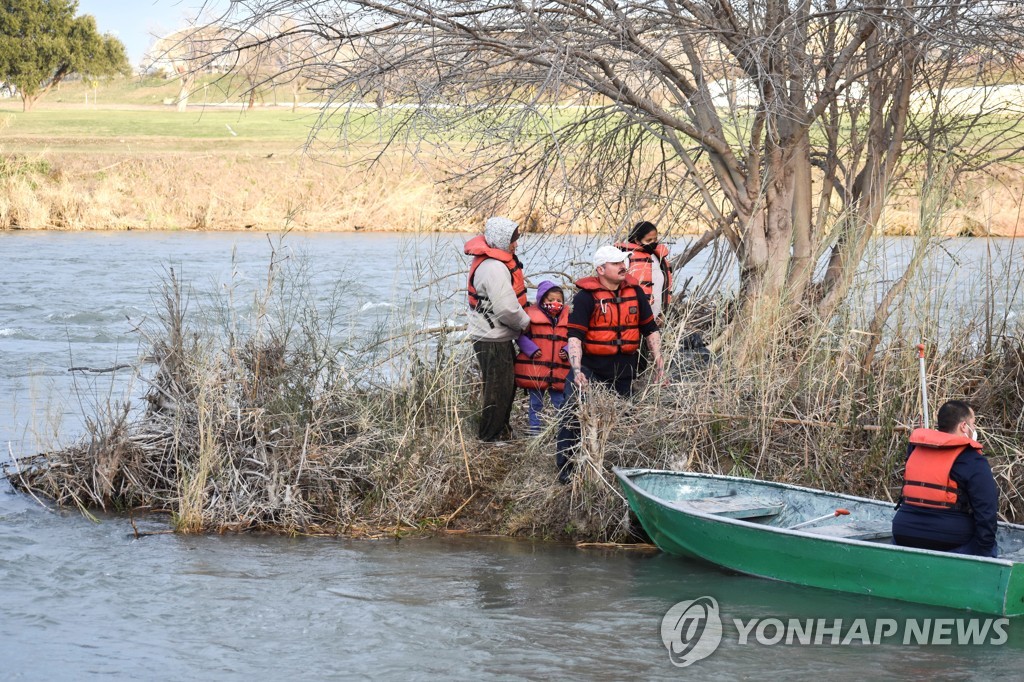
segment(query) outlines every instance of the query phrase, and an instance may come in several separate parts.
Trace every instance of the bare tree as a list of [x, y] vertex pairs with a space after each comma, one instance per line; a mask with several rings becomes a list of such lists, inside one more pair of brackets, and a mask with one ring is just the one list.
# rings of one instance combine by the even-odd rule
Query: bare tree
[[235, 59], [228, 73], [228, 79], [240, 79], [241, 92], [246, 99], [246, 108], [252, 109], [257, 99], [262, 99], [262, 92], [266, 86], [272, 86], [278, 63], [272, 58], [271, 45], [272, 41], [267, 31], [274, 28], [268, 26], [249, 27], [245, 32], [238, 35], [232, 35], [228, 38], [233, 46]]
[[179, 91], [176, 101], [177, 111], [182, 112], [186, 111], [189, 99], [195, 90], [197, 77], [201, 74], [223, 71], [223, 62], [226, 55], [233, 57], [229, 54], [230, 44], [217, 26], [203, 21], [197, 20], [186, 27], [156, 40], [148, 52], [144, 65], [149, 69], [168, 69], [180, 80]]
[[317, 77], [317, 65], [325, 61], [330, 63], [337, 50], [337, 46], [324, 42], [317, 36], [306, 31], [292, 19], [284, 18], [279, 21], [270, 50], [270, 57], [273, 63], [272, 75], [275, 85], [288, 85], [292, 98], [292, 112], [298, 107], [302, 94]]
[[485, 201], [500, 200], [529, 187], [536, 201], [565, 217], [565, 210], [603, 212], [623, 225], [641, 211], [659, 211], [667, 221], [698, 221], [709, 228], [697, 249], [724, 239], [741, 266], [741, 320], [765, 303], [776, 314], [830, 318], [844, 299], [871, 237], [880, 233], [884, 204], [895, 183], [956, 178], [959, 173], [1017, 156], [1023, 112], [1019, 102], [995, 101], [999, 84], [1016, 79], [1024, 44], [1024, 5], [1017, 0], [875, 0], [765, 0], [740, 4], [724, 0], [381, 0], [289, 2], [240, 0], [219, 20], [242, 30], [274, 15], [288, 14], [294, 23], [289, 32], [305, 32], [337, 46], [344, 57], [322, 64], [337, 100], [357, 101], [376, 83], [379, 101], [415, 106], [416, 114], [398, 118], [409, 131], [445, 132], [459, 140], [465, 180], [489, 179]]
[[276, 87], [287, 85], [292, 97], [292, 111], [298, 106], [302, 93], [314, 83], [321, 83], [325, 63], [330, 66], [339, 50], [337, 41], [325, 41], [307, 25], [298, 25], [289, 15], [268, 13], [255, 17], [250, 21], [237, 23], [207, 19], [203, 30], [217, 38], [203, 45], [207, 49], [195, 63], [219, 63], [223, 75], [218, 85], [230, 96], [237, 96], [245, 100], [247, 108], [252, 108], [258, 99], [262, 101], [267, 90], [273, 90], [276, 104]]

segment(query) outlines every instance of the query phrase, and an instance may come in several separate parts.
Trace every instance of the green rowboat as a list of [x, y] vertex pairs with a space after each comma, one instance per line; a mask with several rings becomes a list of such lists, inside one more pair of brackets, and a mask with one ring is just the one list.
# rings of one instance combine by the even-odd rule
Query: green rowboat
[[[694, 557], [745, 574], [804, 585], [1006, 616], [1024, 615], [1024, 526], [1000, 523], [997, 535], [1000, 557], [984, 558], [891, 545], [892, 503], [784, 484], [735, 477], [659, 470], [615, 468], [614, 472], [620, 480], [629, 504], [654, 542], [666, 553]], [[849, 515], [836, 515], [836, 509], [848, 511]]]

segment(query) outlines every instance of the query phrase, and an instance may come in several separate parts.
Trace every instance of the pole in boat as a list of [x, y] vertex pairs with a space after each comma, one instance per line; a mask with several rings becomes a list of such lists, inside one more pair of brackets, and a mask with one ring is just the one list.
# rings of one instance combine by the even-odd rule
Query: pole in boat
[[922, 406], [923, 428], [930, 428], [929, 415], [928, 398], [926, 378], [925, 359], [925, 345], [921, 343], [916, 346], [919, 352], [919, 360], [920, 376], [922, 399]]
[[849, 515], [851, 513], [846, 509], [840, 508], [828, 514], [805, 521], [789, 527], [790, 530], [797, 529], [834, 517], [845, 515]]

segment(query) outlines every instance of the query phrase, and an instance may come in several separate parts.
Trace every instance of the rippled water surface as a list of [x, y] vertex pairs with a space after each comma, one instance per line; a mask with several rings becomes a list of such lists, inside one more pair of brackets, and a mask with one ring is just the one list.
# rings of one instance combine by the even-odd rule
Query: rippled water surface
[[[578, 550], [574, 547], [494, 538], [355, 541], [243, 536], [188, 537], [157, 535], [135, 539], [127, 520], [107, 517], [95, 524], [77, 515], [49, 513], [23, 497], [0, 492], [0, 573], [4, 601], [0, 635], [4, 679], [507, 679], [568, 677], [575, 679], [676, 679], [683, 672], [670, 664], [660, 636], [661, 617], [676, 602], [706, 595], [717, 598], [726, 621], [724, 642], [717, 652], [686, 670], [706, 679], [739, 679], [771, 674], [781, 679], [1018, 679], [1024, 656], [1024, 623], [1010, 625], [1008, 642], [1001, 646], [788, 646], [740, 645], [731, 618], [915, 619], [965, 617], [962, 613], [809, 589], [727, 574], [705, 565], [667, 556]], [[157, 522], [141, 522], [140, 530], [158, 530]]]
[[[52, 511], [1, 483], [0, 499], [0, 679], [540, 679], [667, 679], [689, 674], [708, 679], [1019, 679], [1024, 662], [1024, 621], [1011, 623], [1005, 645], [764, 646], [739, 644], [732, 618], [916, 619], [968, 617], [964, 613], [790, 586], [726, 573], [699, 563], [660, 555], [582, 550], [567, 546], [492, 538], [357, 541], [251, 536], [184, 537], [162, 534], [136, 538], [129, 520], [115, 515], [93, 522], [76, 513]], [[153, 313], [161, 273], [170, 266], [192, 285], [191, 306], [210, 306], [229, 291], [245, 302], [264, 284], [271, 246], [266, 236], [242, 234], [0, 234], [0, 445], [17, 453], [30, 452], [38, 443], [71, 438], [80, 427], [81, 404], [124, 392], [125, 372], [71, 381], [68, 367], [133, 364], [145, 351], [133, 329]], [[441, 306], [412, 291], [412, 305], [423, 320], [456, 319], [461, 309], [458, 274], [462, 239], [360, 235], [298, 235], [277, 246], [278, 255], [308, 262], [304, 277], [326, 302], [339, 283], [359, 316], [346, 334], [357, 335], [394, 321], [410, 291], [405, 281], [438, 279], [454, 296]], [[672, 667], [661, 638], [661, 618], [674, 603], [702, 596], [717, 598], [726, 622], [723, 644], [712, 656], [684, 670]], [[569, 260], [585, 260], [588, 246], [580, 239], [534, 241], [522, 245], [528, 272], [566, 269]], [[988, 246], [954, 241], [936, 269], [936, 278], [969, 282]], [[864, 267], [867, 282], [888, 282], [907, 246], [896, 241], [885, 248], [893, 256]], [[162, 531], [163, 518], [138, 519], [139, 531]], [[682, 276], [700, 278], [704, 264], [698, 260]], [[997, 262], [1003, 268], [1010, 242], [1001, 242]]]

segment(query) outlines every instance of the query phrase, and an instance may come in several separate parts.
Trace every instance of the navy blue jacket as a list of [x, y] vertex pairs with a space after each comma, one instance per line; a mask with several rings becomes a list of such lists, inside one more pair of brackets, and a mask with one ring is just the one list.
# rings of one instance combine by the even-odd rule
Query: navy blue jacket
[[[998, 490], [988, 461], [978, 450], [969, 447], [961, 453], [953, 463], [949, 477], [956, 482], [960, 491], [960, 499], [968, 505], [969, 510], [951, 510], [926, 508], [904, 503], [900, 504], [893, 520], [893, 535], [950, 543], [959, 546], [952, 551], [982, 556], [996, 556], [996, 535], [998, 504]], [[908, 458], [912, 450], [912, 445], [908, 450]]]
[[[591, 377], [607, 383], [613, 383], [619, 380], [625, 380], [628, 384], [638, 374], [639, 353], [603, 355], [595, 355], [584, 352], [581, 365], [589, 370]], [[574, 296], [572, 307], [568, 320], [568, 337], [583, 340], [587, 334], [579, 329], [588, 329], [595, 305], [595, 301], [592, 292], [581, 288]], [[648, 297], [638, 285], [638, 298], [639, 319], [643, 321], [639, 326], [640, 332], [644, 337], [659, 331]]]

